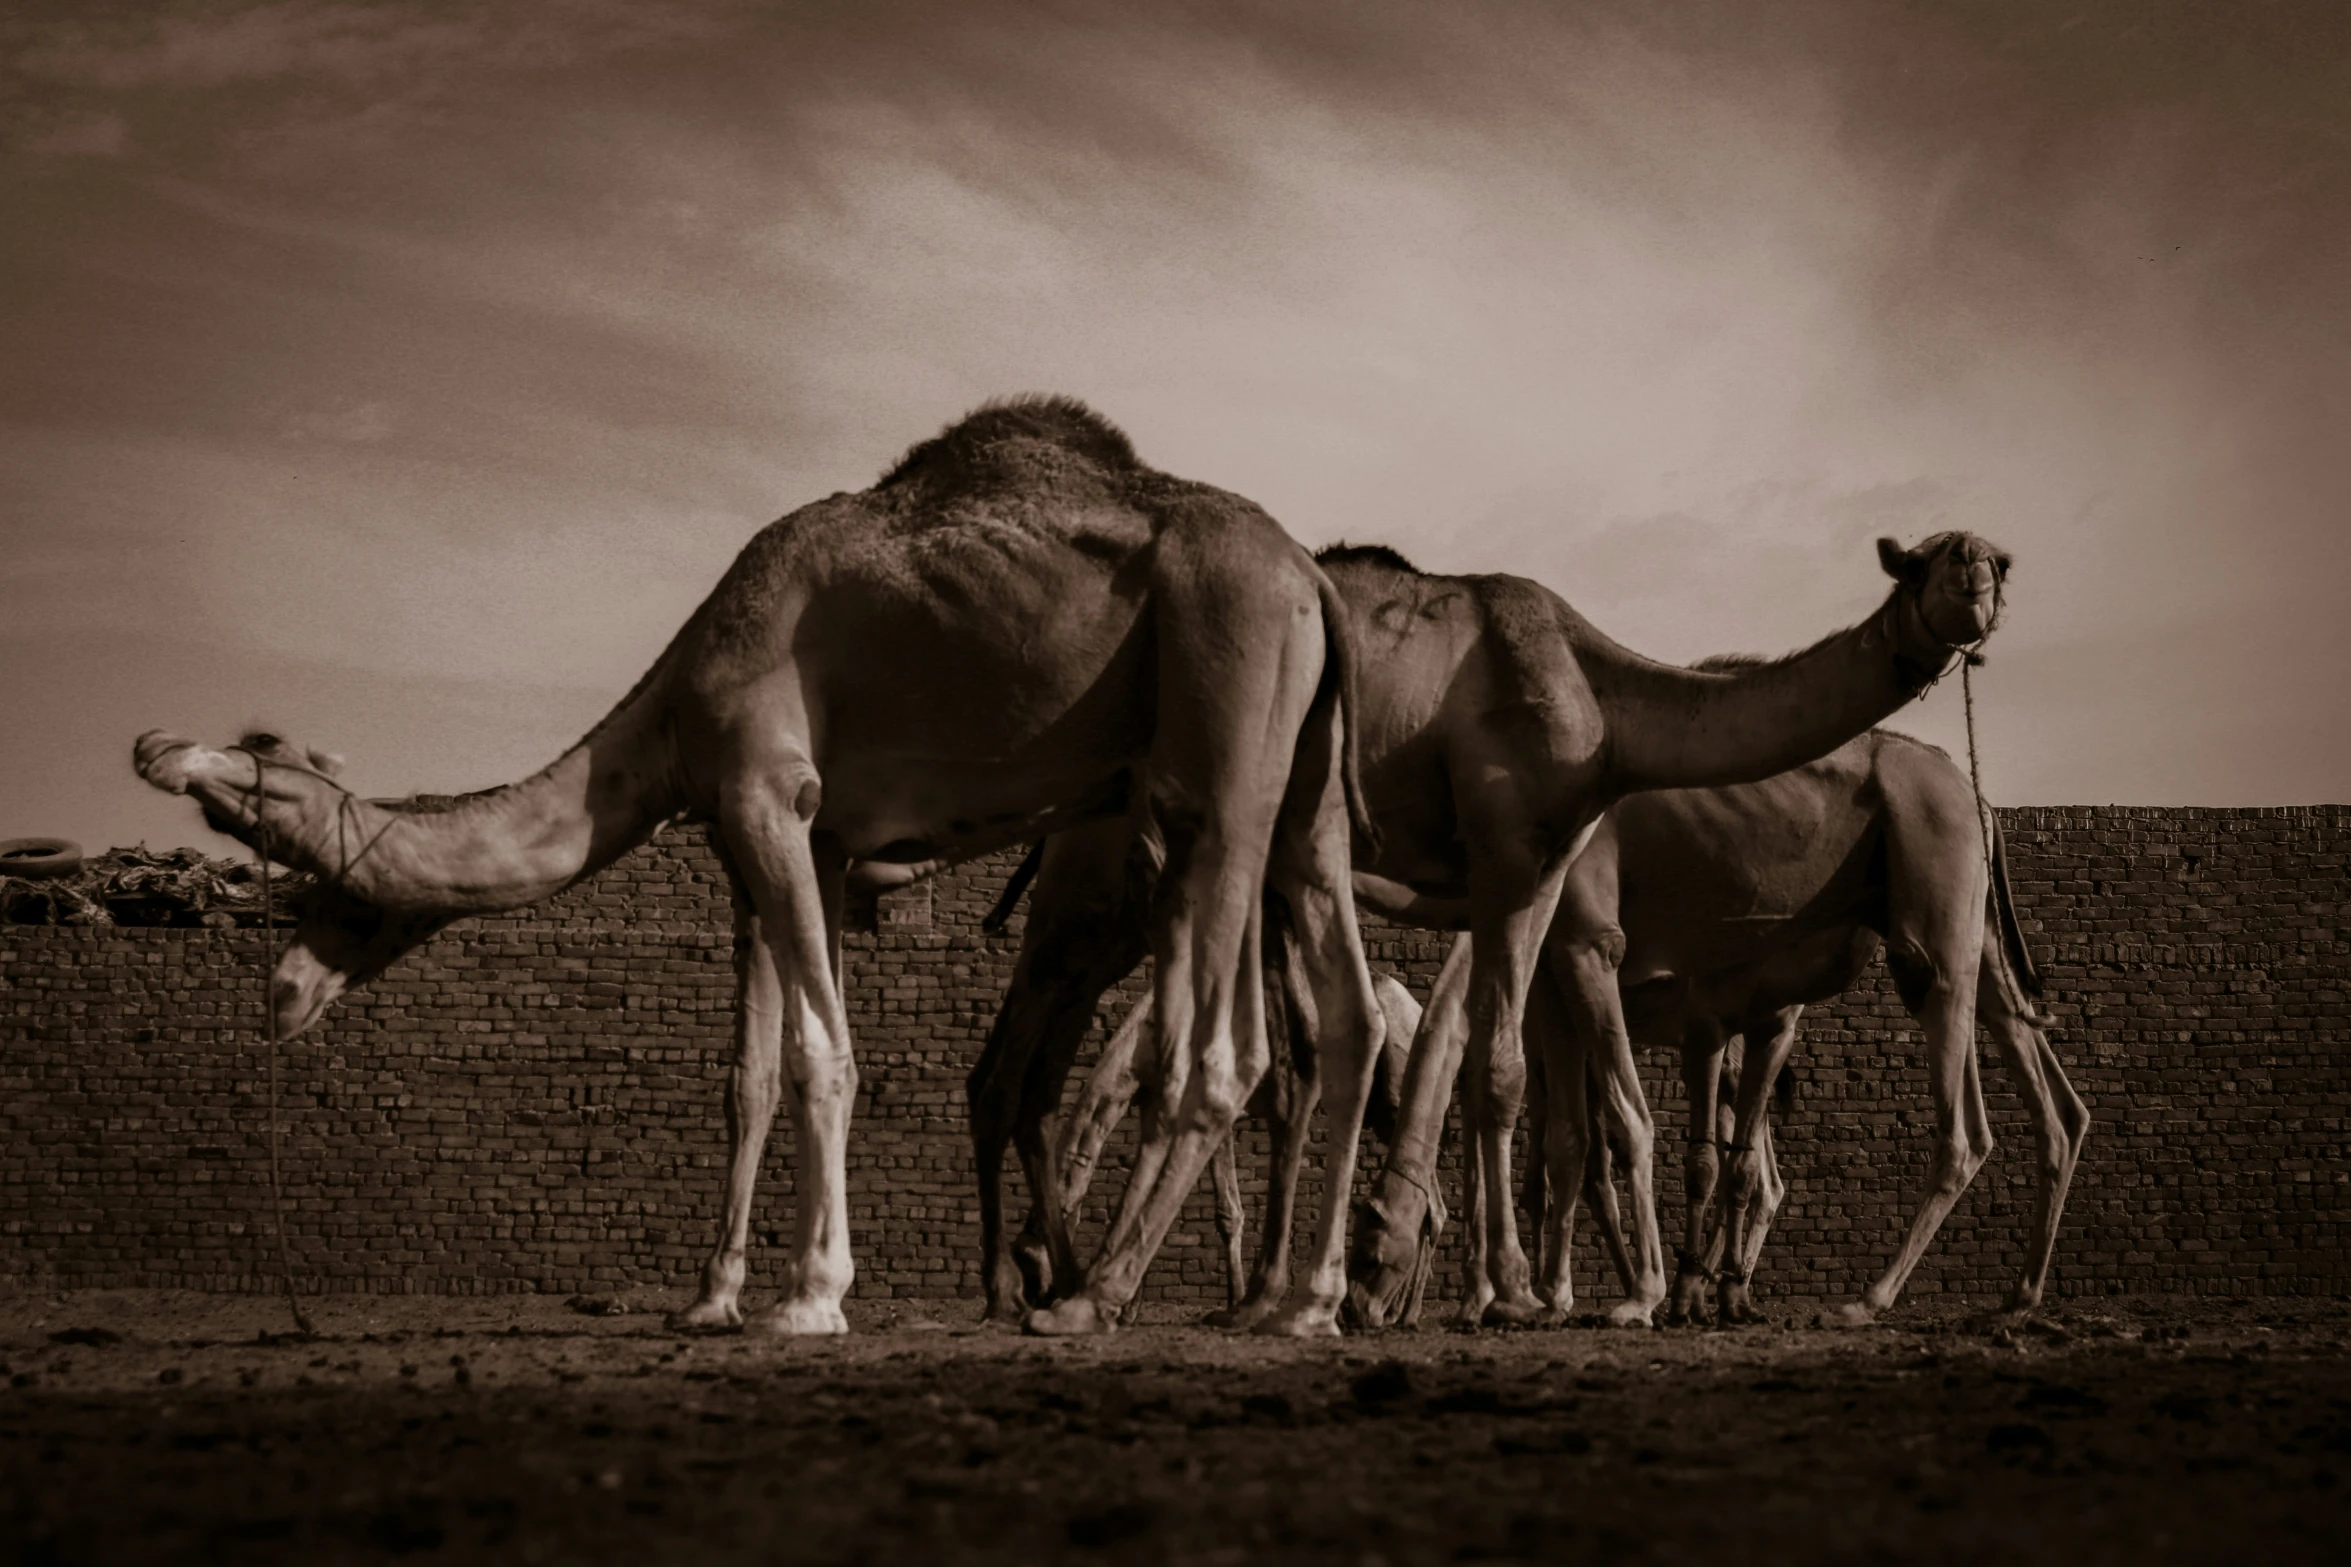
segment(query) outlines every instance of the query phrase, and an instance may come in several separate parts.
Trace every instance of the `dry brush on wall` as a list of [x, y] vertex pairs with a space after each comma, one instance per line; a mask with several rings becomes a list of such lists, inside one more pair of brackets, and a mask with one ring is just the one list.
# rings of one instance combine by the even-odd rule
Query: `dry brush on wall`
[[[729, 890], [701, 829], [678, 830], [535, 910], [462, 922], [283, 1048], [289, 1227], [304, 1274], [331, 1289], [452, 1292], [688, 1287], [714, 1226], [725, 1150], [719, 1110], [733, 992]], [[2057, 1047], [2097, 1119], [2060, 1244], [2055, 1291], [2351, 1292], [2351, 1168], [2341, 1160], [2351, 1103], [2351, 1038], [2346, 1032], [2345, 807], [2248, 810], [2061, 808], [2003, 811], [2020, 912], [2044, 968]], [[265, 1262], [260, 930], [0, 927], [0, 1274], [68, 1286], [253, 1287]], [[978, 930], [1011, 865], [1000, 856], [857, 911], [847, 959], [862, 1084], [850, 1165], [861, 1297], [976, 1298], [978, 1235], [962, 1088], [1010, 971], [1019, 929], [991, 938]], [[1757, 1283], [1765, 1296], [1849, 1295], [1883, 1260], [1926, 1170], [1928, 1105], [1918, 1032], [1879, 975], [1808, 1016], [1795, 1105], [1779, 1141], [1791, 1193]], [[2002, 1142], [1911, 1287], [1992, 1297], [2011, 1279], [2033, 1186], [2021, 1109], [1988, 1058], [1986, 1081]], [[1222, 1303], [1221, 1267], [1202, 1192], [1145, 1286], [1144, 1303]], [[1668, 1056], [1653, 1051], [1644, 1068], [1661, 1123], [1660, 1176], [1669, 1222], [1679, 1209], [1680, 1086]], [[1366, 931], [1373, 958], [1426, 993], [1442, 940], [1374, 925]], [[764, 1242], [789, 1225], [791, 1135], [780, 1118], [755, 1234]], [[754, 1251], [752, 1289], [773, 1288], [773, 1256]], [[1264, 1141], [1252, 1134], [1244, 1174], [1260, 1190]]]

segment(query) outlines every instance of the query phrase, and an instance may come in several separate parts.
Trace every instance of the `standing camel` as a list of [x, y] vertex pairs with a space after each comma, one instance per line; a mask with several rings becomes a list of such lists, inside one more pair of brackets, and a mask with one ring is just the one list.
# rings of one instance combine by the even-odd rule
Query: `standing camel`
[[718, 1238], [680, 1327], [739, 1326], [754, 1182], [778, 1100], [794, 1114], [802, 1162], [798, 1229], [783, 1300], [759, 1325], [777, 1333], [845, 1332], [840, 1302], [851, 1282], [844, 1151], [856, 1079], [838, 973], [842, 890], [850, 861], [933, 867], [1095, 818], [1111, 818], [1163, 868], [1147, 934], [1174, 1111], [1158, 1164], [1138, 1170], [1090, 1280], [1092, 1315], [1063, 1314], [1063, 1332], [1113, 1322], [1264, 1061], [1257, 925], [1269, 886], [1286, 906], [1323, 1025], [1315, 1035], [1334, 1081], [1366, 1077], [1379, 1026], [1347, 886], [1350, 815], [1360, 816], [1346, 701], [1349, 627], [1311, 558], [1260, 510], [1239, 497], [1153, 471], [1109, 422], [1065, 398], [992, 404], [909, 451], [872, 489], [815, 502], [757, 533], [635, 689], [574, 748], [534, 777], [425, 815], [364, 802], [291, 753], [261, 744], [215, 751], [157, 731], [140, 737], [133, 760], [150, 784], [197, 797], [212, 824], [325, 883], [274, 971], [274, 1024], [290, 1034], [456, 917], [534, 903], [595, 872], [683, 811], [708, 812], [745, 908], [727, 1114], [731, 1156]]
[[[1889, 1307], [1992, 1147], [1975, 1051], [1978, 1022], [1991, 1030], [2032, 1120], [2038, 1145], [2036, 1217], [2008, 1310], [2026, 1314], [2041, 1302], [2065, 1202], [2090, 1120], [2043, 1031], [2039, 978], [2016, 920], [1998, 823], [1984, 824], [1970, 778], [1941, 751], [1901, 734], [1873, 730], [1818, 760], [1757, 783], [1634, 794], [1613, 807], [1569, 873], [1551, 935], [1551, 947], [1620, 950], [1617, 978], [1629, 1037], [1639, 1044], [1679, 1048], [1689, 1107], [1684, 1240], [1668, 1320], [1687, 1320], [1701, 1309], [1712, 1252], [1720, 1250], [1719, 1315], [1725, 1323], [1755, 1320], [1749, 1281], [1782, 1190], [1771, 1153], [1769, 1092], [1793, 1052], [1802, 1008], [1845, 992], [1882, 948], [1898, 993], [1925, 1035], [1936, 1118], [1933, 1173], [1894, 1260], [1837, 1321], [1861, 1326]], [[1580, 1099], [1585, 1041], [1543, 1029], [1546, 1114], [1540, 1135], [1551, 1200], [1541, 1202], [1542, 1176], [1529, 1172], [1529, 1209], [1545, 1215], [1545, 1293], [1560, 1316], [1572, 1298], [1565, 1262], [1578, 1187], [1590, 1192], [1607, 1159]], [[1412, 1258], [1390, 1255], [1400, 1274], [1365, 1287], [1401, 1300], [1410, 1290]], [[1442, 989], [1431, 1001], [1428, 1028], [1444, 1027]], [[1740, 1085], [1726, 1117], [1719, 1093], [1727, 1076]], [[1607, 1198], [1594, 1196], [1604, 1233], [1616, 1220]], [[1441, 1098], [1414, 1111], [1444, 1113]]]
[[[1906, 550], [1881, 539], [1878, 559], [1896, 586], [1868, 619], [1784, 660], [1715, 671], [1658, 664], [1616, 645], [1546, 587], [1519, 577], [1428, 575], [1384, 547], [1335, 547], [1317, 556], [1343, 600], [1361, 655], [1356, 707], [1364, 779], [1378, 835], [1357, 840], [1356, 891], [1393, 919], [1421, 924], [1423, 906], [1463, 911], [1474, 938], [1465, 974], [1466, 1056], [1412, 1060], [1404, 1089], [1408, 1126], [1437, 1125], [1457, 1066], [1467, 1060], [1467, 1124], [1489, 1190], [1512, 1191], [1510, 1147], [1526, 1084], [1521, 1032], [1527, 992], [1570, 863], [1609, 804], [1633, 791], [1764, 778], [1832, 750], [1919, 694], [1993, 627], [2009, 557], [1977, 537], [1951, 531]], [[1001, 1219], [1001, 1153], [1016, 1133], [1058, 1279], [1072, 1263], [1049, 1132], [1063, 1085], [1100, 993], [1137, 962], [1136, 924], [1149, 899], [1149, 869], [1110, 828], [1060, 834], [1045, 846], [1016, 975], [971, 1083], [991, 1317], [1017, 1314], [1021, 1281]], [[1555, 949], [1580, 1026], [1603, 1044], [1611, 1114], [1626, 1136], [1636, 1218], [1639, 1286], [1618, 1314], [1645, 1322], [1667, 1292], [1649, 1167], [1654, 1133], [1618, 1008], [1612, 953], [1574, 945]], [[1391, 1243], [1407, 1276], [1425, 1215], [1435, 1144], [1405, 1133], [1390, 1147], [1388, 1177], [1366, 1220], [1365, 1255], [1376, 1268]], [[1303, 1298], [1250, 1301], [1241, 1316], [1275, 1332], [1333, 1333], [1347, 1285], [1342, 1223], [1321, 1230]], [[1498, 1317], [1528, 1321], [1542, 1315], [1510, 1203], [1489, 1204], [1486, 1255]], [[1364, 1100], [1328, 1085], [1333, 1170], [1351, 1170]]]

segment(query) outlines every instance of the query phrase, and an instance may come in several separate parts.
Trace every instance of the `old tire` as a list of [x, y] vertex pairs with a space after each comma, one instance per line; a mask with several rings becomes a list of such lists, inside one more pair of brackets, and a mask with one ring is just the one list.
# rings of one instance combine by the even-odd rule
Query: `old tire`
[[0, 874], [28, 879], [52, 879], [69, 875], [81, 867], [84, 857], [81, 846], [68, 840], [44, 837], [28, 837], [0, 841]]

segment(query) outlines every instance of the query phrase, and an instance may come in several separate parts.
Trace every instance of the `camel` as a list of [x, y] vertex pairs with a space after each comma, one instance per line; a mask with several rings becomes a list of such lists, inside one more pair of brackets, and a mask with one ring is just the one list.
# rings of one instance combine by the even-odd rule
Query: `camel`
[[[1898, 992], [1926, 1036], [1936, 1116], [1934, 1171], [1894, 1259], [1861, 1297], [1831, 1315], [1839, 1325], [1862, 1326], [1889, 1308], [1992, 1147], [1974, 1044], [1979, 1021], [1991, 1031], [2031, 1116], [2038, 1144], [2038, 1190], [2031, 1239], [2006, 1311], [2021, 1317], [2040, 1305], [2065, 1202], [2090, 1121], [2044, 1032], [2040, 981], [2015, 916], [1998, 822], [1979, 810], [1971, 779], [1940, 750], [1897, 733], [1873, 730], [1820, 759], [1758, 783], [1632, 795], [1613, 807], [1569, 873], [1551, 934], [1550, 946], [1621, 951], [1616, 974], [1630, 1039], [1679, 1049], [1689, 1104], [1685, 1228], [1668, 1321], [1698, 1316], [1713, 1256], [1728, 1258], [1716, 1283], [1721, 1322], [1757, 1321], [1749, 1281], [1784, 1191], [1771, 1150], [1769, 1093], [1794, 1051], [1802, 1009], [1848, 990], [1882, 947]], [[1605, 1235], [1616, 1219], [1605, 1190], [1606, 1154], [1577, 1099], [1585, 1042], [1543, 1029], [1546, 1094], [1541, 1164], [1528, 1175], [1528, 1208], [1543, 1214], [1541, 1165], [1549, 1168], [1544, 1253], [1553, 1316], [1564, 1315], [1573, 1290], [1563, 1265], [1579, 1186], [1591, 1197]], [[1410, 1258], [1402, 1263], [1387, 1292], [1400, 1299], [1411, 1289]], [[1441, 1030], [1450, 996], [1433, 995], [1427, 1027]], [[1724, 1106], [1720, 1085], [1736, 1076], [1735, 1105]], [[1474, 1280], [1463, 1313], [1476, 1314]]]
[[811, 503], [758, 532], [632, 692], [578, 744], [534, 777], [423, 813], [362, 801], [290, 749], [250, 743], [217, 751], [157, 730], [135, 743], [134, 766], [155, 787], [195, 796], [213, 824], [325, 883], [272, 977], [274, 1025], [289, 1035], [458, 916], [532, 904], [595, 872], [683, 812], [707, 813], [741, 897], [734, 1059], [725, 1101], [730, 1156], [717, 1238], [680, 1329], [740, 1327], [753, 1187], [778, 1100], [794, 1115], [802, 1161], [798, 1223], [783, 1299], [756, 1326], [774, 1333], [843, 1333], [851, 1267], [844, 1152], [856, 1079], [838, 968], [842, 891], [852, 860], [922, 871], [1096, 818], [1111, 818], [1159, 867], [1148, 938], [1173, 1112], [1154, 1167], [1138, 1169], [1090, 1279], [1090, 1314], [1061, 1313], [1059, 1332], [1108, 1328], [1133, 1291], [1266, 1055], [1255, 931], [1268, 888], [1283, 900], [1317, 1010], [1326, 1077], [1367, 1077], [1380, 1026], [1347, 887], [1350, 824], [1364, 821], [1351, 732], [1349, 625], [1308, 554], [1246, 499], [1151, 470], [1110, 422], [1071, 399], [1031, 398], [989, 405], [907, 452], [872, 488]]
[[[1468, 1062], [1467, 1121], [1490, 1189], [1510, 1191], [1511, 1138], [1526, 1086], [1521, 1030], [1528, 988], [1570, 863], [1610, 804], [1634, 791], [1757, 780], [1826, 753], [1921, 693], [1992, 630], [2010, 558], [1978, 537], [1950, 531], [1906, 550], [1880, 539], [1879, 563], [1896, 585], [1871, 617], [1783, 660], [1719, 670], [1692, 670], [1643, 659], [1605, 636], [1549, 589], [1521, 577], [1427, 575], [1386, 547], [1337, 546], [1317, 554], [1357, 631], [1360, 764], [1378, 834], [1357, 839], [1356, 895], [1402, 923], [1466, 924], [1474, 936], [1465, 975], [1466, 1055], [1448, 1063], [1416, 1048], [1403, 1089], [1410, 1126], [1436, 1125], [1460, 1060]], [[1016, 1136], [1057, 1279], [1075, 1264], [1059, 1210], [1050, 1123], [1099, 994], [1139, 961], [1135, 932], [1149, 895], [1148, 869], [1111, 829], [1095, 827], [1056, 836], [1045, 845], [1015, 978], [970, 1083], [990, 1317], [1016, 1315], [1023, 1283], [1001, 1220], [1003, 1146]], [[1589, 1035], [1607, 1041], [1609, 1101], [1626, 1140], [1638, 1233], [1640, 1287], [1617, 1313], [1645, 1323], [1667, 1293], [1649, 1164], [1654, 1131], [1635, 1073], [1606, 951], [1566, 947], [1556, 952]], [[1392, 1144], [1380, 1195], [1367, 1207], [1361, 1244], [1374, 1267], [1392, 1242], [1405, 1278], [1427, 1213], [1434, 1142], [1404, 1133]], [[1274, 1332], [1335, 1333], [1347, 1285], [1342, 1223], [1319, 1232], [1304, 1296], [1291, 1302], [1254, 1301], [1240, 1316]], [[1534, 1294], [1510, 1203], [1490, 1204], [1486, 1253], [1500, 1317], [1531, 1321], [1549, 1308]], [[1331, 1093], [1332, 1169], [1351, 1170], [1363, 1099]]]
[[[1236, 1326], [1248, 1299], [1281, 1299], [1289, 1287], [1295, 1194], [1319, 1087], [1311, 1051], [1293, 1049], [1287, 1056], [1276, 1050], [1274, 1065], [1246, 1106], [1245, 1113], [1272, 1122], [1275, 1135], [1259, 1259], [1254, 1274], [1246, 1270], [1243, 1242], [1245, 1222], [1235, 1155], [1236, 1132], [1219, 1145], [1213, 1157], [1217, 1227], [1227, 1264], [1227, 1305], [1203, 1319], [1211, 1327]], [[1063, 1182], [1059, 1198], [1064, 1226], [1073, 1226], [1104, 1146], [1129, 1107], [1141, 1097], [1146, 1117], [1160, 1113], [1164, 1101], [1157, 1061], [1142, 1059], [1139, 1048], [1153, 1010], [1147, 993], [1137, 1001], [1103, 1049], [1081, 1095], [1077, 1110], [1064, 1122], [1057, 1160]], [[1366, 1126], [1384, 1139], [1392, 1138], [1409, 1043], [1418, 1031], [1423, 1009], [1396, 977], [1375, 971], [1374, 987], [1385, 1025], [1383, 1051], [1376, 1068]], [[1049, 1257], [1038, 1255], [1042, 1237], [1024, 1234], [1022, 1245], [1040, 1284], [1049, 1278]], [[1285, 984], [1291, 1013], [1299, 1011], [1305, 998]], [[1441, 1229], [1442, 1211], [1433, 1220]]]

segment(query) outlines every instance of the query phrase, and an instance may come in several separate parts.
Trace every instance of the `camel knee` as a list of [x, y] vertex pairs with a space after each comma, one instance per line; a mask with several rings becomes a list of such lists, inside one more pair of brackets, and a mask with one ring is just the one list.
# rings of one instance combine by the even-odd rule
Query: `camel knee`
[[1752, 1148], [1735, 1151], [1723, 1175], [1722, 1201], [1733, 1211], [1745, 1210], [1764, 1199], [1767, 1183], [1761, 1158]]
[[985, 1119], [1001, 1123], [1006, 1117], [1005, 1105], [1010, 1096], [1001, 1092], [997, 1085], [999, 1075], [993, 1062], [984, 1054], [967, 1076], [964, 1086], [968, 1110], [976, 1128]]
[[2039, 1154], [2040, 1174], [2044, 1182], [2053, 1182], [2064, 1177], [2077, 1166], [2090, 1129], [2090, 1121], [2085, 1111], [2075, 1116], [2066, 1118], [2046, 1129], [2042, 1137]]
[[2078, 1160], [2092, 1128], [2092, 1118], [2086, 1107], [2078, 1098], [2068, 1094], [2060, 1110], [2060, 1119], [2064, 1138], [2065, 1160], [2069, 1165]]
[[1467, 1075], [1464, 1095], [1473, 1103], [1503, 1118], [1515, 1118], [1523, 1107], [1527, 1083], [1527, 1070], [1523, 1057], [1506, 1061], [1487, 1063]]
[[859, 1082], [859, 1073], [854, 1058], [846, 1048], [828, 1047], [802, 1051], [796, 1065], [795, 1080], [804, 1104], [813, 1112], [821, 1107], [838, 1105], [844, 1108], [853, 1101]]
[[781, 1100], [782, 1086], [779, 1067], [772, 1063], [762, 1066], [737, 1065], [730, 1070], [729, 1101], [738, 1131], [751, 1131], [764, 1128], [770, 1124]]
[[1696, 1198], [1717, 1189], [1723, 1171], [1717, 1145], [1710, 1139], [1702, 1142], [1693, 1140], [1686, 1145], [1684, 1159], [1684, 1182], [1686, 1191]]
[[1553, 950], [1556, 956], [1589, 980], [1598, 980], [1613, 985], [1627, 950], [1626, 938], [1621, 928], [1612, 925], [1578, 932], [1572, 936], [1556, 940]]
[[1636, 1171], [1647, 1168], [1653, 1161], [1655, 1152], [1655, 1127], [1645, 1103], [1620, 1103], [1615, 1106], [1614, 1116], [1616, 1135], [1629, 1168]]
[[1203, 1063], [1195, 1072], [1196, 1093], [1189, 1095], [1180, 1115], [1183, 1130], [1217, 1134], [1232, 1126], [1255, 1086], [1255, 1077], [1219, 1063]]
[[1989, 1138], [1974, 1142], [1959, 1136], [1945, 1142], [1939, 1153], [1932, 1182], [1932, 1194], [1939, 1199], [1954, 1200], [1963, 1193], [1992, 1152], [1993, 1144]]

